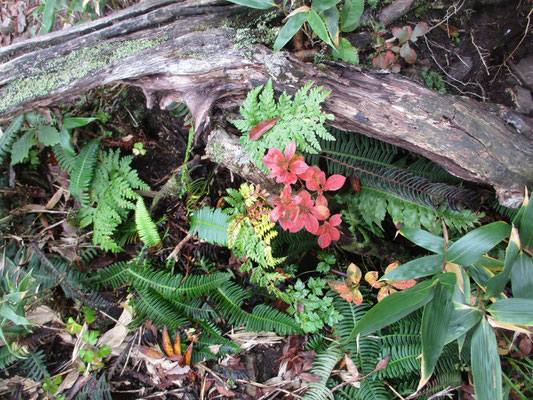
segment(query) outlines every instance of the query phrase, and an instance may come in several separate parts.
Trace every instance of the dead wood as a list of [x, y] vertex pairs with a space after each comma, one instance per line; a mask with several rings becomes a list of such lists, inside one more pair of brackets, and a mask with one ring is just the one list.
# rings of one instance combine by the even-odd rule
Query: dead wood
[[337, 64], [329, 64], [322, 68], [301, 62], [286, 52], [275, 53], [261, 45], [239, 48], [234, 41], [235, 30], [230, 28], [246, 9], [218, 1], [199, 1], [147, 0], [111, 16], [0, 49], [0, 119], [7, 119], [18, 113], [66, 102], [95, 87], [111, 84], [124, 83], [143, 88], [149, 108], [156, 104], [164, 108], [173, 101], [184, 101], [191, 111], [199, 134], [208, 135], [213, 128], [213, 121], [231, 111], [241, 102], [248, 90], [273, 78], [277, 90], [293, 93], [304, 84], [313, 81], [331, 92], [324, 105], [325, 110], [335, 115], [334, 126], [344, 130], [357, 131], [428, 157], [460, 178], [494, 186], [502, 205], [519, 206], [525, 185], [533, 186], [533, 136], [526, 130], [519, 131], [500, 116], [502, 112], [472, 100], [440, 94], [400, 77]]

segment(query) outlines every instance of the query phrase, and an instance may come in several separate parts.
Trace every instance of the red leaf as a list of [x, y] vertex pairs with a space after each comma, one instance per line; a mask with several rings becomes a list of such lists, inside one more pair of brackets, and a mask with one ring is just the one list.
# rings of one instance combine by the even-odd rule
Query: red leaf
[[273, 127], [274, 127], [277, 122], [279, 118], [280, 117], [276, 117], [276, 118], [263, 121], [258, 124], [251, 129], [250, 134], [250, 140], [258, 140], [263, 135], [267, 132]]
[[400, 51], [400, 55], [404, 58], [406, 62], [410, 64], [414, 64], [416, 61], [417, 55], [416, 57], [416, 52], [411, 48], [410, 47], [408, 43], [406, 43], [401, 47]]
[[361, 190], [361, 184], [358, 178], [354, 177], [352, 177], [351, 180], [351, 185], [353, 189], [356, 193], [359, 193]]
[[334, 175], [333, 175], [328, 178], [324, 187], [324, 191], [334, 191], [340, 189], [344, 184], [347, 178], [341, 175], [336, 174]]

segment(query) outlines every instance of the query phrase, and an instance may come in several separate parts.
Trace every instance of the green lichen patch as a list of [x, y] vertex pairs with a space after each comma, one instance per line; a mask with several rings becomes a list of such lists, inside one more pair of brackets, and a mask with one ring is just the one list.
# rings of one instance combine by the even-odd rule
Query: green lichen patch
[[13, 105], [34, 97], [45, 95], [86, 75], [90, 72], [109, 65], [120, 59], [126, 58], [146, 49], [161, 44], [169, 38], [160, 38], [162, 39], [146, 40], [142, 39], [102, 44], [80, 50], [76, 50], [63, 57], [39, 62], [33, 67], [32, 75], [25, 78], [16, 79], [0, 91], [0, 112], [4, 111]]

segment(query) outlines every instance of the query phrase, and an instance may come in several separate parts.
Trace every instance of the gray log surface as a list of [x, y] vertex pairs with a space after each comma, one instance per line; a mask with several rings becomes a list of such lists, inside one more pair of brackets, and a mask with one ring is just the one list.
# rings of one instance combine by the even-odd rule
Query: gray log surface
[[394, 144], [427, 157], [457, 176], [467, 180], [493, 186], [502, 204], [515, 207], [521, 203], [524, 186], [533, 186], [533, 128], [530, 120], [522, 118], [513, 126], [500, 116], [516, 115], [502, 106], [490, 106], [468, 99], [437, 93], [402, 77], [339, 64], [329, 64], [321, 70], [312, 64], [303, 63], [287, 52], [274, 53], [262, 45], [240, 48], [235, 43], [235, 30], [231, 28], [248, 11], [244, 8], [215, 0], [184, 1], [166, 0], [145, 0], [129, 8], [104, 18], [38, 37], [0, 49], [0, 120], [6, 120], [19, 113], [70, 101], [89, 90], [104, 85], [123, 83], [140, 87], [145, 93], [149, 108], [157, 102], [162, 108], [174, 101], [184, 101], [191, 111], [199, 134], [206, 136], [214, 127], [214, 121], [241, 102], [250, 89], [273, 78], [276, 90], [293, 92], [306, 83], [313, 82], [332, 92], [323, 105], [326, 111], [335, 115], [334, 126], [343, 130], [354, 131]]

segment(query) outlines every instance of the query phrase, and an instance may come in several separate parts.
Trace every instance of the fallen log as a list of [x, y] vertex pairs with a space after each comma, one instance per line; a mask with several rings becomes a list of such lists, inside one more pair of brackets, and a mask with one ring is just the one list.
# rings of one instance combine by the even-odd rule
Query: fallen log
[[250, 88], [273, 79], [276, 90], [293, 93], [305, 83], [314, 82], [332, 92], [324, 103], [325, 110], [335, 116], [332, 125], [343, 130], [354, 131], [394, 144], [427, 157], [460, 178], [494, 186], [501, 204], [516, 207], [521, 203], [524, 186], [533, 186], [533, 130], [530, 120], [522, 118], [518, 129], [499, 116], [514, 114], [502, 106], [492, 107], [467, 99], [440, 94], [398, 76], [335, 63], [318, 66], [301, 62], [286, 52], [275, 53], [261, 45], [236, 45], [234, 25], [248, 9], [215, 0], [192, 1], [146, 0], [111, 16], [25, 41], [0, 49], [0, 119], [5, 120], [19, 113], [70, 101], [89, 90], [104, 85], [123, 83], [143, 88], [149, 108], [158, 103], [163, 108], [175, 101], [184, 101], [191, 111], [199, 136], [205, 138], [212, 129], [215, 119], [226, 125], [223, 116], [237, 108]]

